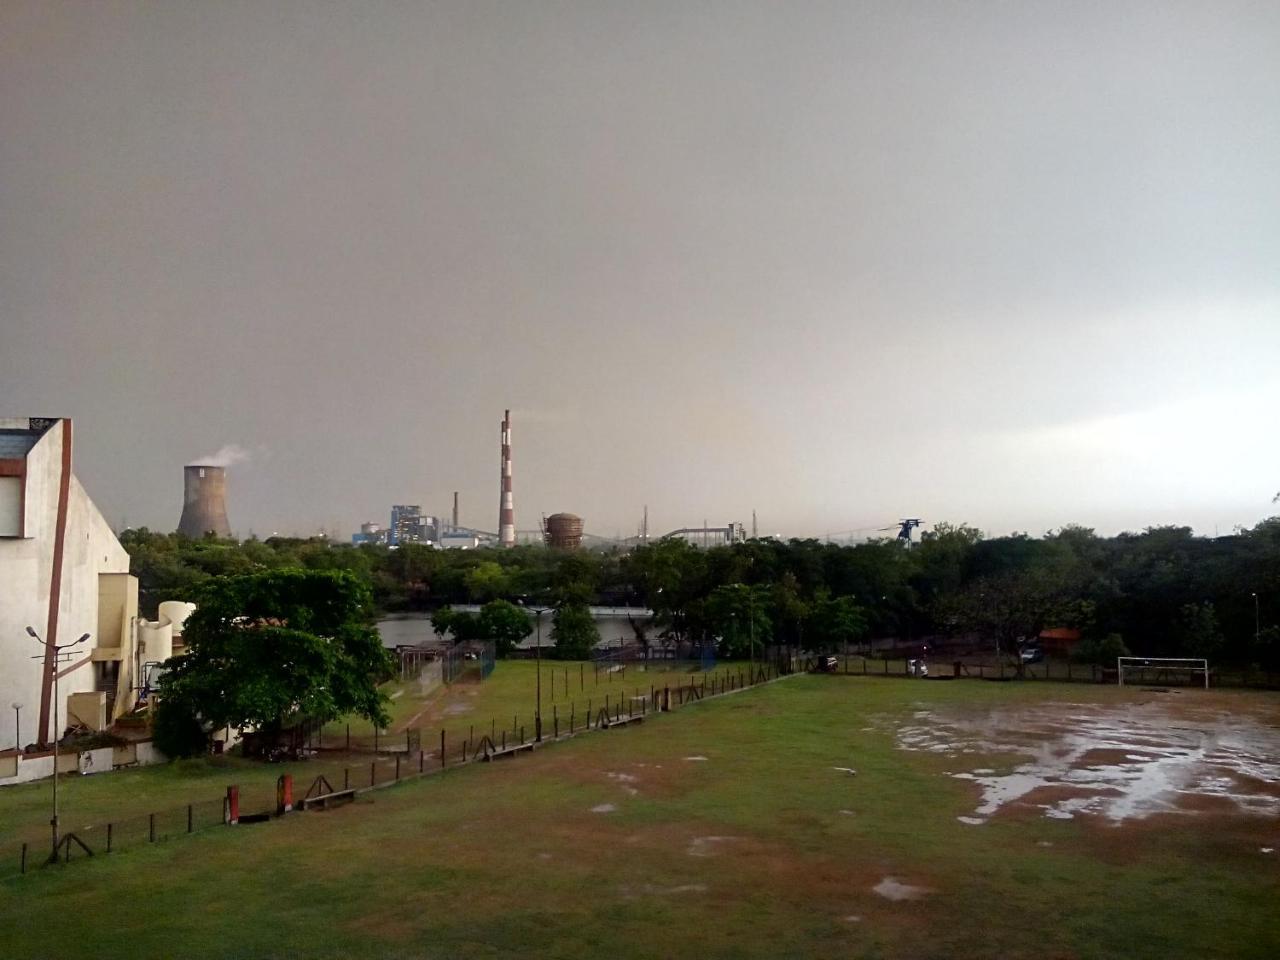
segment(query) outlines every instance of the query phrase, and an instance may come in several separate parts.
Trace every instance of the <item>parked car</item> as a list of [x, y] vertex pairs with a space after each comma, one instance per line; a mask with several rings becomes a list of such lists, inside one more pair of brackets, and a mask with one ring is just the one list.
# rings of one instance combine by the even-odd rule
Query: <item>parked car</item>
[[1044, 652], [1039, 646], [1028, 646], [1020, 649], [1020, 658], [1022, 663], [1028, 664], [1041, 662], [1044, 658]]

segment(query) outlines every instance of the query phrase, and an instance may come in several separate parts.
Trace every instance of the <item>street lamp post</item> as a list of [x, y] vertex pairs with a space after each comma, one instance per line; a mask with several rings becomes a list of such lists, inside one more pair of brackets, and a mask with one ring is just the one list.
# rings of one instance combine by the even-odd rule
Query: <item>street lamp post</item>
[[541, 691], [541, 675], [540, 671], [541, 657], [541, 616], [545, 612], [544, 608], [535, 607], [536, 636], [535, 645], [536, 669], [536, 691], [537, 707], [535, 713], [535, 742], [542, 742], [542, 725], [541, 708], [542, 704]]
[[[58, 666], [63, 651], [87, 641], [90, 636], [87, 632], [71, 643], [65, 644], [50, 643], [39, 636], [32, 626], [27, 626], [26, 631], [31, 637], [52, 652], [54, 728], [52, 815], [51, 821], [52, 845], [49, 862], [53, 863], [57, 862], [59, 845], [58, 782], [59, 707], [59, 675]], [[45, 732], [41, 731], [39, 737], [43, 739]]]

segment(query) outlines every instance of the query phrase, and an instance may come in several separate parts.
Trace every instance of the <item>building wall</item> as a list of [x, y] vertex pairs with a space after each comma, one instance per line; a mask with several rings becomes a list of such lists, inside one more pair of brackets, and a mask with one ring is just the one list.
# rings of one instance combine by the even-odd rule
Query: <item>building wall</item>
[[[64, 437], [64, 421], [57, 421], [35, 444], [26, 457], [25, 538], [0, 537], [0, 749], [15, 744], [15, 718], [10, 703], [21, 702], [22, 744], [37, 741], [43, 659], [36, 659], [44, 648], [25, 633], [28, 624], [47, 640]], [[58, 642], [68, 642], [88, 632], [92, 640], [72, 651], [72, 661], [60, 666], [61, 671], [89, 659], [98, 636], [98, 574], [104, 572], [128, 573], [129, 557], [74, 476], [69, 481], [61, 585], [58, 602]], [[65, 698], [74, 693], [92, 691], [94, 684], [93, 668], [85, 661], [59, 680], [61, 703], [59, 713], [65, 719]], [[46, 736], [53, 736], [52, 709]]]

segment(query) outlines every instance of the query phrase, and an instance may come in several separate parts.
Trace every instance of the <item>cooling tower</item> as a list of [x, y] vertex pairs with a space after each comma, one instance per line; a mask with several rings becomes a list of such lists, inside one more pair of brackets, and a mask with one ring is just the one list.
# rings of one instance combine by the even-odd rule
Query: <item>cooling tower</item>
[[545, 520], [547, 544], [553, 548], [573, 550], [580, 548], [583, 534], [584, 523], [581, 517], [569, 513], [555, 513]]
[[195, 464], [184, 467], [184, 505], [177, 532], [192, 538], [200, 538], [211, 532], [219, 537], [230, 538], [231, 532], [226, 511], [226, 468], [219, 466]]

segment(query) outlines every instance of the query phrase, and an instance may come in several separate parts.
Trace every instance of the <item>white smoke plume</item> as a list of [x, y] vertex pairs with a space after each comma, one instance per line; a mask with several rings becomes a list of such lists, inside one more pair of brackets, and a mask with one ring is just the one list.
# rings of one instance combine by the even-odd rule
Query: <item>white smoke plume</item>
[[193, 464], [222, 467], [226, 468], [241, 463], [247, 462], [252, 458], [249, 450], [236, 444], [227, 444], [218, 449], [215, 453], [192, 460]]

